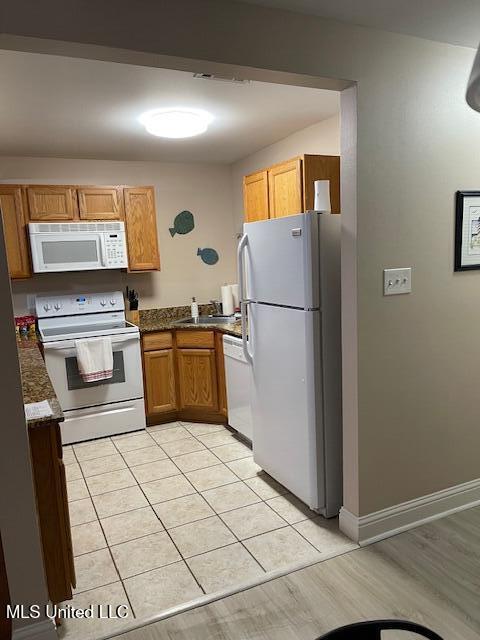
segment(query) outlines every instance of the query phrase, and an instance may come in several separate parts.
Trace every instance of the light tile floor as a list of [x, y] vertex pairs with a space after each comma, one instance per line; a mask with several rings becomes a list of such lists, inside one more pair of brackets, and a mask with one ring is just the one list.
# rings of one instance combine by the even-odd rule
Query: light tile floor
[[[176, 422], [148, 428], [138, 432], [64, 447], [77, 584], [72, 605], [84, 607], [86, 603], [127, 604], [131, 612], [127, 621], [157, 615], [167, 608], [190, 601], [204, 594], [220, 591], [303, 561], [318, 562], [325, 558], [351, 550], [356, 546], [338, 531], [338, 520], [326, 520], [310, 510], [254, 463], [251, 450], [225, 426]], [[60, 634], [64, 638], [88, 640], [122, 628], [126, 621], [112, 620], [64, 620]]]

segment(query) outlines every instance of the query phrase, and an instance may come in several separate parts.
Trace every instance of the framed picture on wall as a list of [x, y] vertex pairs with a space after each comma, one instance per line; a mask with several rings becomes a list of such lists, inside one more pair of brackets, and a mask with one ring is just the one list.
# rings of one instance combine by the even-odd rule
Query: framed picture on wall
[[457, 191], [456, 196], [455, 246], [454, 270], [457, 271], [480, 269], [480, 191]]

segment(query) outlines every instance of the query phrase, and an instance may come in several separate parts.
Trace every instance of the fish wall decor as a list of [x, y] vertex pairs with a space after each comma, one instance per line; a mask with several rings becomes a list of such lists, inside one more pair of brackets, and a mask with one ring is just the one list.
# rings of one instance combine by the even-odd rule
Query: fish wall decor
[[197, 256], [200, 256], [203, 262], [208, 265], [213, 265], [217, 263], [219, 259], [218, 253], [215, 249], [211, 248], [198, 248], [197, 252]]
[[170, 227], [169, 230], [172, 237], [176, 234], [184, 235], [187, 234], [193, 230], [195, 226], [194, 217], [192, 213], [188, 210], [184, 210], [177, 214], [174, 220], [173, 227]]

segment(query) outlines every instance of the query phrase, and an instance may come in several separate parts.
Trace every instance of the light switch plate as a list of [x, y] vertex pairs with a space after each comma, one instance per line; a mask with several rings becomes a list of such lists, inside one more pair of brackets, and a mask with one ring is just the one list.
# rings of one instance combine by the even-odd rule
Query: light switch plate
[[384, 295], [394, 295], [411, 293], [412, 289], [412, 284], [411, 280], [412, 272], [412, 268], [395, 268], [391, 269], [384, 269]]

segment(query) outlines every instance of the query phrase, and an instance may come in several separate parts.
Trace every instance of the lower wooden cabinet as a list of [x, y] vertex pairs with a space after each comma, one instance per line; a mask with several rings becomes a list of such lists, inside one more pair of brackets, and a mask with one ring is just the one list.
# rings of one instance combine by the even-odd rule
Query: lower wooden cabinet
[[145, 399], [147, 418], [149, 425], [179, 419], [209, 422], [226, 422], [227, 412], [224, 364], [223, 359], [223, 333], [211, 330], [179, 330], [149, 333], [142, 337]]
[[159, 350], [149, 351], [144, 353], [144, 371], [147, 415], [152, 415], [172, 412], [177, 410], [176, 393], [174, 350], [171, 348]]
[[72, 598], [72, 588], [76, 585], [66, 484], [65, 468], [62, 459], [62, 449], [59, 422], [52, 422], [29, 428], [29, 435], [31, 458], [45, 571], [49, 598], [55, 604]]
[[177, 358], [179, 377], [180, 409], [202, 409], [212, 411], [218, 411], [218, 402], [216, 368], [215, 353], [215, 349], [184, 349], [182, 348], [177, 350]]

